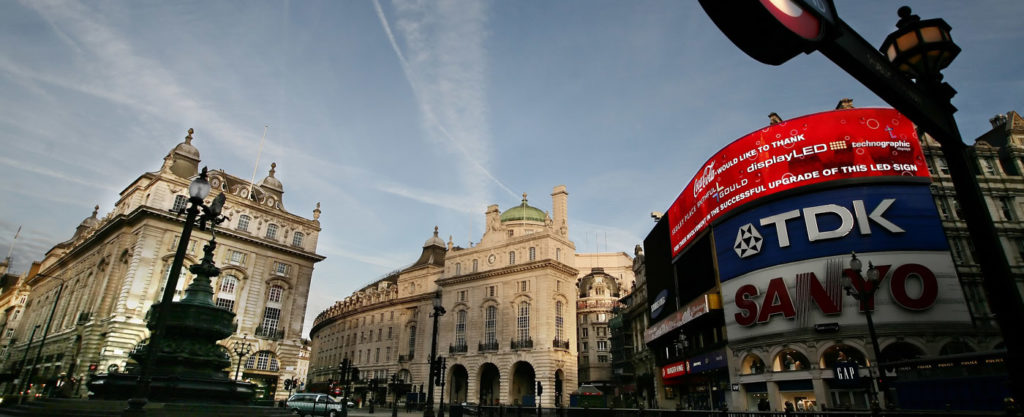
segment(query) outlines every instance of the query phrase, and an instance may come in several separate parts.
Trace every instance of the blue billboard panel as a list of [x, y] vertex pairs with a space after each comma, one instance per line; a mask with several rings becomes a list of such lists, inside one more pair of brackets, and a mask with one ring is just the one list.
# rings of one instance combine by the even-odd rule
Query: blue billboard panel
[[714, 227], [713, 231], [719, 268], [719, 277], [722, 282], [759, 269], [808, 259], [860, 252], [905, 250], [948, 251], [948, 244], [928, 185], [874, 185], [849, 187], [796, 196], [750, 209]]

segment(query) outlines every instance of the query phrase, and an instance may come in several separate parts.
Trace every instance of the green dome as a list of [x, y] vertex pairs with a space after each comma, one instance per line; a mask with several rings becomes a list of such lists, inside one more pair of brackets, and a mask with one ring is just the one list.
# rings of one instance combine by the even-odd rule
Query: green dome
[[501, 223], [512, 221], [532, 221], [544, 223], [546, 221], [547, 215], [541, 210], [527, 204], [526, 195], [524, 192], [522, 203], [518, 206], [512, 207], [501, 214], [500, 219]]

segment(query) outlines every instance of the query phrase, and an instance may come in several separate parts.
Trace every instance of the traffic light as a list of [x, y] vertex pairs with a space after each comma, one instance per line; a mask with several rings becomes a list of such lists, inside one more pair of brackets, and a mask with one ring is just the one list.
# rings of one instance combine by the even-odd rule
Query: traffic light
[[440, 386], [441, 384], [441, 376], [443, 371], [442, 371], [440, 367], [440, 363], [438, 363], [435, 367], [434, 381], [434, 385], [436, 386]]
[[537, 396], [541, 396], [542, 394], [542, 383], [539, 381], [537, 381], [536, 384], [536, 390]]
[[290, 391], [292, 387], [291, 386], [292, 383], [291, 379], [288, 379], [284, 380], [284, 389]]
[[397, 382], [397, 374], [392, 374], [390, 379], [392, 384], [396, 384]]

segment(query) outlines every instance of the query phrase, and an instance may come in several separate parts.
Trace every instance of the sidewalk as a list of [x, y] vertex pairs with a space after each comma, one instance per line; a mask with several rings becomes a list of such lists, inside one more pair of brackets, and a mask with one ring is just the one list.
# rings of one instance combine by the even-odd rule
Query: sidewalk
[[[349, 409], [349, 416], [366, 417], [392, 417], [392, 408], [386, 408], [376, 407], [374, 413], [370, 415], [368, 406], [361, 408], [353, 408]], [[404, 407], [399, 407], [397, 416], [402, 417], [423, 417], [423, 411], [418, 411], [406, 412]]]

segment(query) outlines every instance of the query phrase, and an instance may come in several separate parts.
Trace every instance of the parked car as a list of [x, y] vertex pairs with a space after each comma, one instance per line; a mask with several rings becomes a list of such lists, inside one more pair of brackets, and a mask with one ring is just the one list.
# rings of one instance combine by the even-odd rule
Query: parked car
[[327, 394], [307, 393], [294, 394], [288, 400], [285, 406], [300, 417], [311, 416], [346, 417], [345, 409], [343, 410], [342, 404], [332, 399]]

